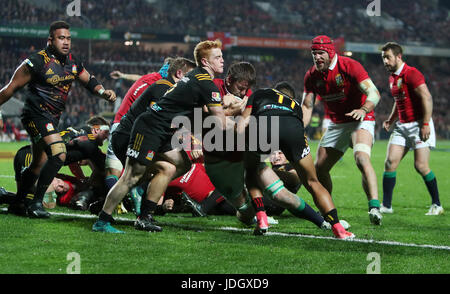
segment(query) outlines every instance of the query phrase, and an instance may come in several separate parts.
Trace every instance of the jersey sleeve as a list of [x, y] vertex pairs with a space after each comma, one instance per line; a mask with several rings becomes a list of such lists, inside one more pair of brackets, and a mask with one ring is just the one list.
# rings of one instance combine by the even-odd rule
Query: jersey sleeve
[[222, 106], [221, 105], [222, 98], [219, 90], [212, 80], [201, 80], [203, 81], [199, 81], [200, 89], [200, 94], [202, 102], [206, 105], [210, 107], [218, 106]]
[[425, 79], [423, 75], [420, 71], [415, 68], [411, 68], [411, 70], [409, 70], [406, 77], [407, 81], [407, 83], [412, 87], [410, 88], [415, 89], [419, 86], [425, 83]]
[[34, 74], [38, 73], [43, 67], [45, 64], [44, 60], [44, 56], [41, 55], [37, 53], [34, 53], [24, 60], [24, 62], [28, 67], [30, 71]]

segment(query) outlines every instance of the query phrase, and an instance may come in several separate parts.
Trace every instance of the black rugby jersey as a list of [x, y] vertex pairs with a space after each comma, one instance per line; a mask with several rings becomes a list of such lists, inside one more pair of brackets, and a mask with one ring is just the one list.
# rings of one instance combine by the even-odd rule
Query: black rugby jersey
[[121, 118], [120, 124], [115, 131], [125, 134], [129, 134], [137, 117], [144, 112], [162, 97], [175, 83], [172, 77], [165, 79], [161, 79], [157, 81], [147, 88], [136, 100], [131, 106], [127, 113]]
[[192, 120], [194, 108], [200, 108], [204, 105], [211, 106], [220, 106], [222, 98], [219, 90], [206, 70], [200, 67], [196, 67], [180, 80], [171, 88], [164, 95], [159, 101], [151, 106], [154, 119], [164, 122], [166, 125], [171, 123], [173, 118], [177, 116], [186, 116]]
[[81, 61], [77, 60], [72, 54], [59, 58], [52, 53], [48, 47], [40, 51], [31, 55], [24, 61], [27, 65], [31, 72], [32, 78], [27, 87], [25, 104], [23, 111], [24, 114], [41, 114], [47, 117], [58, 120], [65, 108], [65, 104], [72, 84], [83, 71], [84, 67]]
[[246, 108], [252, 108], [252, 115], [259, 116], [293, 116], [299, 118], [301, 121], [303, 117], [302, 109], [300, 103], [275, 89], [267, 88], [265, 89], [260, 89], [254, 92], [249, 98], [247, 104]]

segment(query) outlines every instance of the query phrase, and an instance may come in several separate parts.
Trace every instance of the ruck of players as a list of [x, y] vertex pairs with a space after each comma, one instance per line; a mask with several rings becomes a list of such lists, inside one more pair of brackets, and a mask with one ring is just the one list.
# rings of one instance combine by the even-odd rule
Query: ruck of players
[[[159, 215], [186, 210], [199, 217], [217, 214], [236, 216], [238, 221], [252, 228], [255, 235], [264, 235], [278, 216], [287, 210], [291, 216], [308, 221], [339, 239], [347, 240], [355, 237], [345, 219], [346, 206], [336, 206], [333, 200], [344, 195], [334, 195], [332, 169], [350, 148], [353, 154], [352, 162], [361, 176], [362, 196], [353, 201], [367, 201], [367, 210], [358, 212], [376, 229], [383, 224], [383, 219], [394, 212], [393, 203], [397, 167], [409, 149], [414, 152], [414, 167], [422, 177], [430, 196], [432, 205], [426, 214], [431, 216], [443, 214], [436, 177], [429, 165], [430, 149], [434, 147], [436, 139], [432, 116], [432, 98], [423, 75], [419, 70], [403, 61], [402, 47], [394, 42], [387, 42], [380, 50], [380, 62], [385, 66], [394, 104], [391, 113], [382, 127], [391, 132], [382, 178], [378, 180], [375, 171], [383, 168], [372, 164], [371, 157], [375, 136], [375, 110], [381, 99], [380, 93], [363, 64], [352, 58], [339, 55], [331, 36], [319, 35], [311, 40], [311, 66], [298, 69], [303, 73], [303, 93], [296, 92], [293, 85], [285, 81], [276, 81], [270, 88], [256, 88], [258, 73], [250, 62], [224, 60], [221, 40], [208, 40], [197, 43], [190, 58], [167, 56], [159, 71], [135, 77], [111, 123], [98, 114], [87, 120], [84, 127], [63, 129], [57, 127], [73, 82], [80, 83], [91, 95], [114, 103], [117, 93], [104, 87], [84, 66], [82, 61], [71, 53], [71, 36], [69, 23], [57, 21], [50, 25], [46, 47], [29, 56], [18, 66], [7, 85], [0, 89], [0, 105], [5, 104], [19, 89], [25, 88], [26, 98], [21, 119], [31, 144], [18, 150], [14, 162], [16, 193], [0, 189], [0, 202], [8, 204], [8, 213], [33, 218], [49, 218], [54, 204], [89, 211], [97, 216], [90, 229], [99, 233], [125, 233], [114, 226], [116, 213], [126, 211], [135, 213], [134, 229], [164, 234], [164, 227], [158, 220]], [[315, 151], [311, 147], [305, 129], [310, 123], [317, 100], [322, 100], [329, 123]], [[62, 175], [60, 169], [68, 165], [73, 175]], [[127, 75], [114, 71], [110, 78], [122, 78]], [[84, 175], [82, 165], [90, 166], [90, 174]], [[100, 147], [108, 140], [106, 152]], [[382, 191], [378, 191], [378, 181], [382, 181]]]

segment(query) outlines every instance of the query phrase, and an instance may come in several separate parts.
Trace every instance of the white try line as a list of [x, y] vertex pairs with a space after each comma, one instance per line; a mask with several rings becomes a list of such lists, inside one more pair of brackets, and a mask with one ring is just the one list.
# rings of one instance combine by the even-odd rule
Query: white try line
[[[425, 248], [446, 250], [450, 250], [450, 246], [434, 245], [423, 244], [405, 243], [393, 241], [382, 241], [362, 239], [355, 238], [351, 240], [340, 240], [333, 237], [323, 236], [307, 235], [295, 233], [291, 233], [271, 232], [270, 231], [265, 234], [267, 236], [272, 236], [295, 237], [299, 238], [320, 239], [349, 242], [365, 243], [385, 245], [398, 246], [408, 247]], [[94, 215], [82, 214], [69, 213], [51, 212], [52, 215], [66, 216], [83, 218], [94, 219], [98, 217]], [[254, 229], [247, 229], [231, 227], [219, 227], [213, 230], [225, 231], [252, 232]], [[131, 219], [120, 217], [115, 217], [116, 220], [131, 222], [134, 220]], [[186, 224], [181, 226], [183, 227], [190, 228]]]
[[13, 175], [0, 175], [0, 178], [15, 178], [15, 176]]

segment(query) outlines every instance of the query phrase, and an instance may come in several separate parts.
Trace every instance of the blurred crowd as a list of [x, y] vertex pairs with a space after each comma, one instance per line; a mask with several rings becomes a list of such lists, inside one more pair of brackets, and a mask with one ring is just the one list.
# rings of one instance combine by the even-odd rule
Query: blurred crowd
[[[341, 1], [335, 0], [321, 1], [270, 0], [262, 1], [241, 0], [238, 5], [232, 0], [201, 0], [193, 1], [161, 0], [148, 1], [144, 0], [128, 1], [110, 0], [80, 1], [83, 17], [68, 17], [65, 10], [69, 0], [47, 0], [38, 5], [32, 0], [3, 0], [0, 12], [0, 24], [20, 24], [48, 26], [48, 20], [65, 19], [74, 27], [86, 27], [86, 18], [92, 27], [116, 30], [198, 34], [204, 36], [206, 31], [223, 31], [241, 35], [291, 37], [307, 37], [326, 33], [334, 38], [343, 37], [347, 40], [374, 42], [378, 40], [394, 40], [402, 44], [406, 42], [423, 42], [441, 45], [450, 44], [450, 33], [449, 10], [442, 6], [443, 1], [382, 1], [381, 14], [387, 13], [398, 21], [399, 25], [396, 29], [380, 29], [364, 12], [371, 1], [351, 0]], [[109, 72], [119, 70], [124, 73], [143, 74], [158, 70], [166, 56], [182, 56], [193, 59], [192, 48], [186, 50], [173, 46], [170, 50], [156, 49], [145, 46], [126, 46], [120, 41], [96, 41], [74, 40], [72, 52], [77, 56], [81, 57], [90, 73], [94, 74], [107, 88], [115, 89], [119, 98], [123, 97], [132, 83], [128, 81], [110, 79]], [[258, 75], [256, 87], [268, 87], [281, 80], [286, 80], [295, 85], [297, 96], [302, 97], [304, 73], [312, 64], [311, 56], [308, 51], [300, 51], [296, 54], [270, 53], [274, 58], [252, 58], [244, 52], [238, 56], [234, 50], [224, 52], [227, 65], [235, 59], [248, 60], [255, 65]], [[450, 89], [450, 67], [448, 58], [418, 57], [406, 56], [406, 61], [420, 70], [425, 76], [434, 100], [433, 117], [438, 136], [450, 139], [450, 119], [446, 114]], [[103, 102], [75, 83], [67, 99], [66, 110], [61, 120], [61, 128], [77, 124], [98, 113], [113, 113], [116, 107]], [[29, 54], [45, 47], [45, 39], [11, 38], [0, 38], [0, 87], [6, 85], [17, 67]], [[376, 109], [378, 137], [387, 136], [381, 129], [382, 122], [389, 114], [393, 103], [387, 82], [388, 74], [383, 67], [379, 56], [355, 54], [354, 58], [362, 63], [380, 91], [382, 98]], [[321, 117], [324, 111], [319, 105], [317, 112]], [[19, 92], [16, 97], [20, 99], [23, 93]]]
[[181, 33], [203, 35], [209, 31], [218, 31], [244, 35], [273, 35], [289, 37], [306, 37], [325, 33], [337, 37], [342, 37], [354, 41], [382, 41], [388, 39], [394, 39], [401, 43], [410, 42], [421, 42], [447, 46], [450, 42], [449, 9], [442, 0], [414, 0], [381, 1], [380, 9], [382, 17], [392, 17], [395, 26], [381, 28], [376, 18], [368, 16], [366, 12], [367, 7], [374, 0], [338, 0], [316, 1], [276, 0], [255, 1], [251, 0], [234, 0], [201, 0], [191, 1], [169, 0], [136, 0], [132, 1], [110, 0], [80, 1], [81, 17], [69, 17], [66, 12], [67, 5], [73, 1], [63, 0], [32, 1], [28, 0], [3, 0], [0, 15], [0, 24], [48, 25], [48, 19], [63, 19], [78, 27], [89, 27], [124, 31], [145, 32]]

